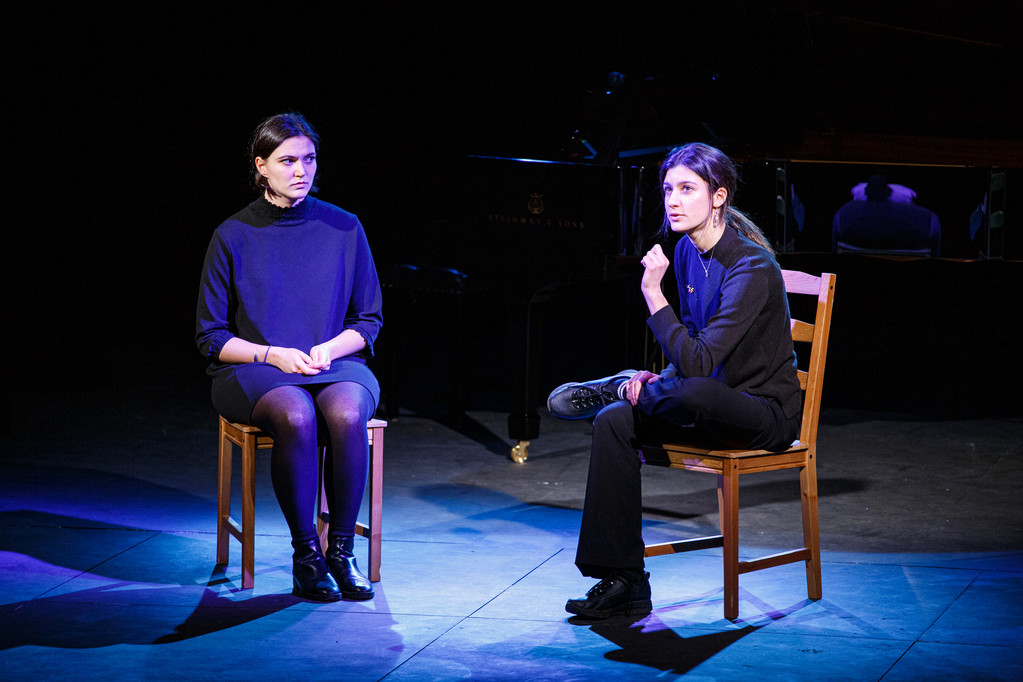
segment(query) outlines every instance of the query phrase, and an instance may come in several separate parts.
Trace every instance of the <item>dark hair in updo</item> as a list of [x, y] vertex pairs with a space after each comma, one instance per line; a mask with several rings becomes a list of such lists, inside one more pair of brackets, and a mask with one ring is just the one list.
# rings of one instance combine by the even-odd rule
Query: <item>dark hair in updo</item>
[[[274, 150], [289, 138], [304, 136], [311, 140], [317, 153], [319, 152], [320, 139], [314, 128], [301, 114], [290, 112], [273, 116], [261, 122], [252, 135], [250, 150], [250, 168], [253, 174], [253, 184], [257, 189], [264, 190], [268, 187], [267, 180], [255, 167], [255, 161], [257, 157], [268, 159]], [[318, 175], [314, 177], [310, 191], [318, 190], [317, 182]]]

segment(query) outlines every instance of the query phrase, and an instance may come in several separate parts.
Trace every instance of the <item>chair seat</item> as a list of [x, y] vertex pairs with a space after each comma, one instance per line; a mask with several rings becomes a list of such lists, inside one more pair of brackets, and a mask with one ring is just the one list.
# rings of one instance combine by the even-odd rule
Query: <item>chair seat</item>
[[682, 443], [664, 443], [659, 447], [670, 453], [690, 454], [731, 459], [735, 459], [759, 457], [765, 457], [792, 452], [799, 452], [806, 451], [809, 447], [797, 439], [787, 448], [781, 451], [730, 449], [710, 449]]
[[788, 449], [781, 451], [753, 450], [716, 450], [681, 444], [664, 444], [659, 447], [641, 446], [640, 451], [643, 461], [648, 464], [670, 468], [711, 473], [721, 473], [726, 467], [738, 469], [742, 473], [786, 469], [804, 466], [809, 452], [809, 447], [797, 440]]

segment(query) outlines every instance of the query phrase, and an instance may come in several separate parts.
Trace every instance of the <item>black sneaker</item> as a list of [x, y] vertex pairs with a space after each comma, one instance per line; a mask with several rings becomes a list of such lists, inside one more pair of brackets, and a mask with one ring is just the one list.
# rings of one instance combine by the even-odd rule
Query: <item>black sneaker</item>
[[588, 418], [597, 414], [604, 406], [624, 398], [619, 394], [620, 386], [636, 374], [637, 370], [624, 370], [612, 376], [586, 382], [571, 382], [563, 384], [552, 391], [547, 401], [547, 408], [552, 415], [564, 419], [572, 420]]
[[613, 574], [601, 580], [588, 591], [585, 598], [568, 600], [565, 607], [567, 612], [594, 619], [601, 619], [619, 615], [645, 615], [652, 611], [651, 592], [649, 581], [649, 573], [643, 572], [641, 580], [632, 582], [620, 574]]

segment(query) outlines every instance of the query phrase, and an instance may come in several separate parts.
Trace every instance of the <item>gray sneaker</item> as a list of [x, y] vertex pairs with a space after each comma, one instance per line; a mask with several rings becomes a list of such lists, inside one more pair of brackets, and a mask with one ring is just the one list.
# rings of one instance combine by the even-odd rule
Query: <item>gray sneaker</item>
[[612, 376], [586, 382], [570, 382], [562, 385], [553, 390], [547, 400], [547, 408], [552, 415], [564, 419], [573, 420], [589, 418], [596, 415], [604, 406], [624, 398], [618, 393], [622, 385], [638, 372], [634, 370], [624, 370]]

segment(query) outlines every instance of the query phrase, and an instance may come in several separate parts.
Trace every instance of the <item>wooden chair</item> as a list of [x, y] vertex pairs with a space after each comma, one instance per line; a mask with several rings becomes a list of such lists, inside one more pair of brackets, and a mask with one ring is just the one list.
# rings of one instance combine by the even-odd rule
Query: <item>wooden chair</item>
[[[771, 452], [760, 450], [710, 450], [674, 443], [642, 447], [640, 454], [646, 464], [716, 474], [721, 535], [645, 546], [645, 557], [715, 547], [723, 547], [724, 583], [724, 611], [726, 619], [735, 620], [738, 616], [738, 575], [798, 561], [805, 561], [808, 598], [815, 600], [822, 597], [817, 501], [816, 466], [816, 442], [822, 385], [834, 295], [836, 275], [824, 273], [819, 277], [796, 271], [782, 270], [787, 294], [809, 294], [817, 297], [815, 322], [810, 324], [793, 319], [791, 325], [793, 341], [810, 344], [808, 364], [798, 374], [804, 397], [800, 437], [784, 452]], [[738, 560], [738, 483], [740, 475], [782, 469], [799, 469], [802, 506], [803, 548], [745, 561]]]
[[[253, 426], [230, 422], [220, 417], [219, 426], [218, 509], [216, 565], [226, 565], [229, 560], [229, 539], [232, 535], [240, 542], [242, 553], [242, 589], [251, 589], [254, 584], [254, 525], [255, 457], [257, 449], [270, 449], [273, 445], [272, 437]], [[370, 451], [368, 486], [370, 516], [368, 524], [357, 523], [356, 533], [369, 539], [369, 580], [376, 582], [380, 580], [383, 462], [384, 431], [387, 421], [372, 419], [367, 423]], [[242, 483], [241, 524], [231, 516], [231, 473], [233, 444], [241, 448]], [[320, 507], [317, 519], [317, 529], [321, 544], [325, 548], [329, 527], [329, 511], [326, 507], [326, 495], [321, 483]]]

